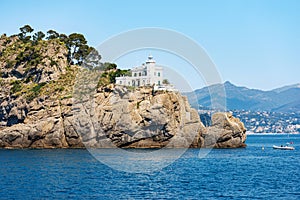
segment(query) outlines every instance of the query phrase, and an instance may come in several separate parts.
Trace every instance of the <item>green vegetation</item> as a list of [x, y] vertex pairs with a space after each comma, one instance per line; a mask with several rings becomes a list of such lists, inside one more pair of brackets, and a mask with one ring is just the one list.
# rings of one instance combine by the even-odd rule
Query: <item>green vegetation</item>
[[11, 81], [12, 89], [11, 87], [11, 92], [14, 94], [22, 90], [22, 82], [20, 80], [16, 80], [12, 82]]
[[30, 41], [31, 37], [31, 35], [28, 35], [33, 32], [34, 28], [33, 30], [29, 25], [26, 25], [20, 28], [21, 33], [18, 34], [20, 40], [24, 41], [22, 42], [26, 42]]
[[36, 84], [37, 83], [33, 83], [27, 84], [20, 80], [15, 80], [10, 83], [11, 87], [12, 86], [10, 90], [11, 94], [15, 96], [19, 96], [23, 94], [24, 94], [25, 99], [30, 102], [32, 100], [38, 96], [39, 96], [41, 90], [43, 86], [47, 85], [46, 84], [45, 82]]
[[116, 77], [119, 77], [125, 75], [130, 75], [130, 70], [126, 70], [116, 69], [116, 65], [114, 64], [109, 63], [110, 65], [107, 64], [107, 63], [104, 63], [104, 67], [106, 65], [106, 67], [104, 71], [101, 75], [101, 77], [98, 83], [98, 87], [104, 86], [108, 84], [115, 83], [116, 79]]
[[168, 79], [164, 79], [162, 83], [168, 85], [166, 84], [170, 84], [169, 80]]
[[40, 83], [33, 87], [31, 90], [33, 93], [39, 93], [40, 89], [47, 83], [44, 82], [42, 83]]
[[59, 64], [57, 62], [51, 59], [49, 60], [51, 60], [50, 65], [51, 66], [57, 65], [56, 66]]
[[49, 40], [55, 39], [59, 37], [59, 35], [56, 31], [52, 30], [48, 30], [50, 31], [47, 31], [48, 37], [47, 35], [46, 39]]
[[25, 96], [26, 100], [30, 102], [31, 101], [40, 95], [40, 92], [43, 86], [47, 85], [46, 84], [45, 82], [37, 84], [36, 84], [32, 86], [29, 90], [30, 91], [27, 91]]
[[[12, 45], [7, 46], [13, 39], [9, 38], [1, 45], [7, 47], [1, 53], [0, 51], [0, 56], [11, 55], [16, 51], [20, 51], [20, 54], [17, 59], [15, 64], [20, 64], [23, 62], [34, 59], [38, 57], [42, 57], [41, 55], [37, 55], [40, 49], [37, 48], [45, 41], [52, 41], [57, 40], [67, 48], [68, 52], [67, 58], [70, 65], [71, 64], [82, 65], [86, 57], [91, 54], [95, 64], [99, 65], [102, 64], [98, 61], [102, 58], [101, 57], [97, 50], [91, 46], [87, 45], [87, 41], [83, 35], [78, 33], [72, 33], [68, 36], [64, 34], [57, 33], [56, 31], [52, 30], [47, 31], [47, 36], [41, 31], [33, 33], [34, 29], [29, 25], [25, 25], [20, 28], [20, 32], [16, 35], [19, 40]], [[33, 65], [38, 63], [43, 59], [39, 59], [30, 64]], [[91, 56], [89, 56], [87, 62], [90, 60]], [[93, 66], [94, 68], [98, 66]], [[11, 36], [14, 37], [15, 35]], [[3, 36], [6, 37], [6, 35]]]
[[[84, 35], [77, 33], [72, 33], [69, 35], [59, 33], [54, 30], [49, 30], [46, 34], [41, 31], [35, 32], [33, 28], [29, 25], [25, 25], [20, 28], [20, 33], [10, 36], [2, 35], [0, 39], [0, 46], [5, 48], [0, 49], [0, 63], [2, 63], [0, 70], [0, 81], [2, 88], [8, 88], [11, 96], [18, 98], [23, 98], [28, 102], [40, 96], [48, 96], [51, 98], [65, 99], [72, 98], [73, 88], [77, 73], [79, 69], [78, 65], [88, 69], [103, 72], [98, 83], [99, 87], [107, 85], [115, 82], [116, 77], [126, 75], [130, 75], [130, 70], [123, 70], [117, 69], [117, 65], [113, 63], [100, 63], [101, 56], [98, 51], [94, 48], [88, 45]], [[45, 74], [50, 77], [51, 73], [53, 73], [49, 67], [53, 67], [53, 70], [62, 70], [65, 72], [55, 71], [59, 75], [54, 78], [47, 79], [43, 79]], [[60, 66], [63, 62], [65, 66]]]
[[39, 43], [37, 42], [41, 40], [45, 37], [45, 34], [43, 32], [39, 31], [33, 35], [33, 43], [35, 44]]
[[56, 81], [51, 81], [41, 88], [42, 89], [40, 92], [41, 95], [54, 95], [54, 94], [58, 95], [60, 99], [67, 97], [70, 98], [72, 97], [73, 87], [75, 81], [78, 68], [72, 67], [68, 67], [65, 69], [67, 69], [66, 73], [62, 74]]
[[19, 65], [26, 62], [29, 66], [35, 66], [39, 64], [41, 62], [42, 58], [42, 57], [39, 52], [38, 49], [33, 46], [29, 44], [21, 45], [23, 44], [18, 44], [19, 49], [19, 53], [16, 58], [15, 61], [15, 65]]
[[89, 47], [85, 38], [82, 34], [74, 33], [73, 33], [69, 35], [68, 39], [64, 39], [64, 41], [65, 41], [69, 51], [68, 59], [71, 64], [76, 64], [81, 65], [85, 57], [88, 56], [91, 51], [95, 51], [96, 50], [92, 47]]
[[[83, 66], [90, 69], [101, 69], [105, 68], [105, 71], [115, 69], [117, 68], [116, 64], [110, 63], [106, 63], [102, 64], [100, 61], [101, 57], [98, 51], [94, 48], [88, 45], [87, 46], [87, 41], [83, 35], [79, 33], [72, 33], [68, 36], [62, 33], [59, 33], [54, 30], [48, 30], [45, 35], [42, 31], [38, 31], [34, 33], [34, 29], [29, 25], [25, 25], [20, 28], [20, 33], [7, 37], [6, 35], [2, 35], [1, 40], [5, 40], [1, 45], [6, 47], [0, 53], [0, 59], [4, 59], [7, 64], [6, 67], [9, 68], [16, 67], [21, 64], [25, 63], [31, 66], [35, 66], [43, 61], [43, 56], [40, 51], [43, 46], [47, 45], [46, 41], [55, 41], [59, 43], [64, 45], [68, 50], [67, 59], [70, 65], [76, 65]], [[17, 53], [17, 58], [12, 60], [8, 57]], [[51, 61], [51, 67], [58, 64]]]
[[106, 61], [103, 65], [104, 67], [104, 71], [114, 70], [117, 69], [117, 65], [113, 63], [108, 63]]

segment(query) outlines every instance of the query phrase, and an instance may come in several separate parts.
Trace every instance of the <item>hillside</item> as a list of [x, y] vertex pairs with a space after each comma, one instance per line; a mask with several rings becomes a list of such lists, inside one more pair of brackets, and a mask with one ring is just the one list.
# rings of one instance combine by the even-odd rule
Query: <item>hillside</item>
[[263, 111], [267, 111], [290, 112], [300, 112], [300, 89], [297, 84], [292, 86], [288, 86], [281, 88], [269, 91], [265, 91], [254, 89], [250, 89], [246, 87], [242, 87], [236, 86], [231, 83], [227, 81], [223, 84], [218, 84], [203, 88], [195, 91], [196, 97], [197, 95], [199, 105], [210, 108], [211, 106], [210, 95], [209, 91], [213, 91], [215, 95], [220, 97], [217, 91], [224, 86], [226, 94], [226, 105], [228, 110], [240, 110]]
[[0, 66], [1, 82], [0, 97], [1, 102], [0, 117], [1, 125], [12, 125], [24, 122], [27, 113], [29, 108], [25, 105], [29, 105], [34, 100], [40, 97], [54, 101], [72, 97], [72, 86], [76, 75], [77, 67], [69, 65], [67, 57], [68, 51], [64, 43], [56, 39], [45, 41], [40, 41], [33, 45], [31, 43], [21, 41], [17, 36], [7, 37], [2, 34], [0, 41]]

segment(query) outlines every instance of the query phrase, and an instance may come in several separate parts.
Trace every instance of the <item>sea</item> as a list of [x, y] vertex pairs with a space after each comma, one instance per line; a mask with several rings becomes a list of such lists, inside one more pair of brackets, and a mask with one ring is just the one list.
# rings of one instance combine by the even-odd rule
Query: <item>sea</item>
[[[0, 199], [290, 199], [300, 199], [300, 135], [291, 135], [283, 134], [269, 135], [263, 134], [261, 135], [249, 135], [246, 142], [248, 147], [237, 149], [212, 149], [204, 156], [199, 156], [199, 149], [188, 149], [178, 158], [159, 169], [155, 171], [143, 172], [134, 172], [122, 169], [126, 169], [127, 162], [118, 162], [119, 168], [115, 168], [95, 157], [90, 151], [82, 149], [48, 149], [0, 150]], [[291, 141], [296, 150], [275, 150], [271, 146], [284, 144]], [[108, 158], [121, 157], [120, 152], [111, 151]], [[143, 153], [156, 150], [129, 150]], [[135, 167], [144, 167], [140, 161]]]

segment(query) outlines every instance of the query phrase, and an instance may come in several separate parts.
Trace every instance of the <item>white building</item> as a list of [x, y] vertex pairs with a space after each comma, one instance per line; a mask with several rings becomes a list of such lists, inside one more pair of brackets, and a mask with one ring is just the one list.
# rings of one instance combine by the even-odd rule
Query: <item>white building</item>
[[131, 76], [128, 76], [116, 77], [116, 85], [133, 86], [150, 86], [154, 85], [158, 86], [162, 85], [163, 81], [163, 67], [156, 65], [156, 63], [152, 56], [150, 54], [147, 61], [140, 66], [132, 68], [131, 71]]

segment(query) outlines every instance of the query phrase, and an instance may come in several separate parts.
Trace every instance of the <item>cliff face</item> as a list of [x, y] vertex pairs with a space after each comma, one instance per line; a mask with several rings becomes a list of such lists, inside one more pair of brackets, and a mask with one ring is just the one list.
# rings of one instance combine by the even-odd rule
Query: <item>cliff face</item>
[[[93, 109], [86, 109], [86, 107], [80, 104], [74, 105], [72, 98], [54, 101], [50, 99], [40, 97], [27, 105], [28, 112], [23, 123], [19, 123], [11, 126], [3, 128], [0, 132], [0, 147], [23, 148], [79, 148], [83, 147], [100, 148], [112, 148], [116, 147], [129, 148], [152, 148], [171, 147], [185, 148], [192, 147], [196, 148], [205, 147], [227, 148], [244, 147], [244, 142], [246, 138], [245, 129], [241, 122], [227, 113], [217, 113], [213, 115], [212, 120], [213, 126], [206, 128], [203, 126], [196, 111], [189, 106], [186, 97], [182, 96], [178, 93], [170, 92], [165, 92], [153, 93], [152, 88], [139, 88], [132, 92], [128, 92], [126, 87], [112, 86], [109, 88], [102, 88], [107, 92], [101, 91], [97, 92], [95, 96]], [[8, 114], [17, 118], [23, 107], [17, 106]]]
[[[218, 113], [212, 116], [212, 126], [207, 128], [200, 121], [197, 111], [191, 108], [186, 98], [177, 92], [155, 91], [150, 87], [132, 88], [110, 85], [100, 87], [93, 93], [92, 98], [81, 99], [73, 92], [76, 76], [80, 68], [76, 66], [68, 66], [66, 56], [67, 51], [64, 45], [57, 40], [41, 41], [33, 47], [19, 42], [16, 38], [2, 36], [0, 42], [0, 56], [1, 82], [0, 97], [0, 147], [5, 148], [78, 148], [89, 147], [106, 148], [114, 147], [131, 148], [192, 147], [196, 148], [205, 147], [215, 147], [219, 148], [232, 147], [243, 147], [246, 137], [244, 126], [239, 120], [226, 113]], [[36, 54], [40, 55], [34, 58], [34, 63], [31, 58]]]
[[0, 106], [0, 147], [15, 148], [55, 148], [80, 146], [80, 141], [79, 136], [71, 135], [72, 131], [65, 131], [68, 127], [68, 122], [64, 120], [63, 112], [67, 115], [72, 94], [72, 87], [77, 70], [76, 66], [68, 66], [67, 58], [66, 56], [68, 52], [64, 44], [58, 40], [40, 41], [36, 44], [22, 42], [16, 36], [10, 37], [2, 35], [0, 41]]
[[188, 148], [189, 146], [198, 147], [199, 137], [204, 127], [200, 121], [196, 110], [190, 108], [187, 98], [175, 92], [156, 92], [150, 87], [135, 88], [132, 92], [127, 87], [110, 85], [111, 86], [100, 89], [94, 96], [95, 100], [94, 110], [89, 109], [85, 112], [82, 112], [83, 109], [88, 107], [86, 102], [76, 104], [78, 114], [74, 113], [76, 117], [75, 123], [78, 130], [83, 137], [84, 144], [89, 147], [114, 147], [137, 148], [151, 148], [172, 147], [184, 147]]

